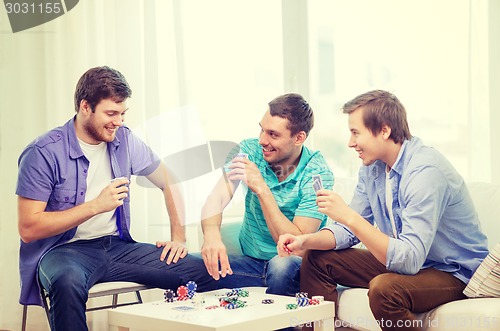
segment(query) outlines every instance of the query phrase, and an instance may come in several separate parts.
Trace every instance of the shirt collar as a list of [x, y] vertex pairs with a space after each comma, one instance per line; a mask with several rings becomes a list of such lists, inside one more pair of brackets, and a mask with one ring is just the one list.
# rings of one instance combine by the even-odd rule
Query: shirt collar
[[269, 172], [276, 181], [276, 185], [282, 184], [286, 183], [290, 181], [297, 181], [302, 174], [304, 168], [305, 168], [313, 154], [311, 152], [307, 147], [303, 146], [302, 145], [302, 149], [299, 162], [296, 168], [284, 181], [280, 182], [279, 183], [278, 179], [271, 166], [267, 163], [266, 167], [268, 172]]
[[[421, 143], [420, 139], [416, 137], [412, 137], [412, 139], [410, 140], [404, 140], [397, 157], [396, 161], [391, 169], [389, 177], [392, 178], [394, 172], [401, 176], [405, 166], [405, 162], [406, 156], [408, 153], [412, 153], [412, 150], [421, 145]], [[385, 164], [383, 164], [384, 168], [385, 171]]]
[[[85, 156], [81, 148], [76, 135], [75, 124], [76, 115], [65, 124], [65, 129], [68, 133], [68, 143], [70, 147], [70, 158], [75, 159]], [[116, 135], [114, 139], [110, 144], [109, 142], [108, 145], [112, 144], [115, 149], [120, 145], [120, 141]]]

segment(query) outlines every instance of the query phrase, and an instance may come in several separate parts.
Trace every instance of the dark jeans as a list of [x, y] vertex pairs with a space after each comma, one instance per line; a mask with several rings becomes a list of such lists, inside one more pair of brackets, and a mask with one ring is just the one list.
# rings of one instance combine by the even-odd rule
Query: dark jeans
[[284, 257], [275, 256], [270, 260], [262, 260], [243, 255], [230, 255], [229, 260], [233, 275], [228, 275], [224, 278], [221, 277], [218, 283], [218, 288], [233, 288], [249, 286], [256, 286], [267, 287], [266, 293], [279, 295], [294, 296], [299, 291], [300, 285], [300, 270], [301, 258], [296, 256]]
[[152, 244], [126, 242], [115, 236], [108, 236], [100, 238], [73, 242], [55, 248], [48, 252], [41, 260], [38, 273], [41, 284], [49, 294], [50, 303], [50, 321], [51, 329], [56, 331], [77, 330], [87, 330], [85, 310], [89, 289], [96, 283], [116, 281], [128, 281], [141, 283], [153, 287], [176, 290], [180, 286], [191, 280], [197, 283], [197, 291], [206, 291], [215, 289], [218, 285], [207, 272], [202, 259], [189, 255], [175, 263], [169, 265], [159, 260], [163, 247], [159, 248]]
[[337, 251], [307, 251], [303, 259], [301, 270], [301, 290], [309, 293], [309, 296], [318, 295], [324, 296], [325, 300], [338, 302], [338, 294], [336, 288], [338, 284], [350, 287], [369, 288], [368, 297], [371, 310], [382, 330], [420, 330], [416, 321], [415, 313], [423, 313], [445, 303], [466, 298], [462, 292], [467, 285], [451, 274], [433, 268], [423, 269], [415, 275], [401, 275], [387, 270], [368, 250], [351, 248]]

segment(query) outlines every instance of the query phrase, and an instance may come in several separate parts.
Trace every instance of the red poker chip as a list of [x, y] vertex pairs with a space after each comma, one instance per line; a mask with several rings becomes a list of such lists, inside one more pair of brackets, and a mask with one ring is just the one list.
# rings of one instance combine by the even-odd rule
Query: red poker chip
[[179, 286], [177, 290], [177, 295], [180, 297], [187, 297], [188, 295], [188, 288], [185, 286]]

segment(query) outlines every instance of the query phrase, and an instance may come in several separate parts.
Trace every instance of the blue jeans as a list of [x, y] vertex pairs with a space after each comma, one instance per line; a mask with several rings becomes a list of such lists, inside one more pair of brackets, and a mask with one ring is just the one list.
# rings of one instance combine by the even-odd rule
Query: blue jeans
[[208, 273], [201, 259], [189, 255], [175, 263], [169, 265], [159, 260], [163, 247], [159, 248], [152, 244], [132, 242], [126, 242], [115, 236], [107, 236], [96, 239], [77, 241], [59, 246], [48, 252], [41, 260], [38, 271], [40, 282], [49, 295], [50, 303], [50, 325], [52, 330], [87, 330], [85, 310], [89, 289], [96, 283], [116, 281], [128, 281], [141, 283], [153, 287], [165, 289], [169, 288], [174, 290], [192, 280], [196, 282], [198, 291], [207, 291], [217, 288], [217, 283]]
[[262, 260], [243, 255], [229, 255], [229, 261], [233, 274], [219, 279], [218, 288], [236, 288], [250, 286], [260, 286], [267, 287], [266, 293], [280, 295], [293, 296], [300, 291], [300, 267], [302, 259], [296, 256], [282, 257], [276, 256], [269, 260]]

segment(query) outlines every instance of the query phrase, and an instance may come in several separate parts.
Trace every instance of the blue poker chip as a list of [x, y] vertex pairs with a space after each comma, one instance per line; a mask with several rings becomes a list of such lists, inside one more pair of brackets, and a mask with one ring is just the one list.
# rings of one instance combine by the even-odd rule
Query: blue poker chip
[[226, 309], [234, 309], [238, 308], [237, 304], [233, 303], [229, 303], [223, 307]]
[[197, 289], [197, 285], [194, 281], [190, 281], [186, 283], [186, 286], [189, 291], [191, 291], [195, 292]]
[[196, 292], [197, 291], [194, 291], [188, 290], [187, 296], [190, 300], [191, 299], [195, 296]]
[[309, 305], [309, 299], [306, 297], [298, 297], [297, 300], [297, 305], [300, 307], [304, 307]]

